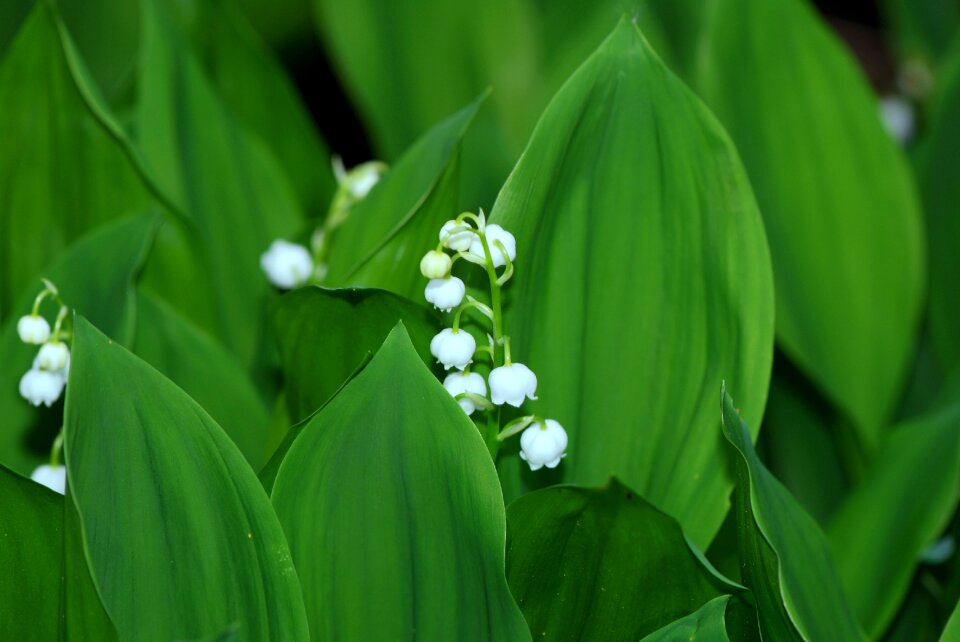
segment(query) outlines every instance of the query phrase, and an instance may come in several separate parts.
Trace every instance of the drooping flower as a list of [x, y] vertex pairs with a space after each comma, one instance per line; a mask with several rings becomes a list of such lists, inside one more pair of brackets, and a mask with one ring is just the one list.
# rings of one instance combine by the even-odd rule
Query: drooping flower
[[447, 278], [437, 279], [431, 279], [428, 283], [425, 289], [425, 297], [428, 302], [444, 312], [448, 312], [462, 303], [466, 291], [464, 282], [456, 276], [448, 276]]
[[[480, 374], [474, 373], [455, 372], [450, 374], [444, 379], [443, 386], [454, 397], [463, 393], [470, 393], [481, 396], [486, 396], [487, 389], [485, 380]], [[467, 415], [471, 415], [476, 409], [475, 403], [466, 396], [457, 400], [461, 408], [465, 411]]]
[[17, 327], [18, 334], [22, 342], [29, 344], [39, 345], [44, 343], [50, 338], [51, 330], [49, 323], [44, 317], [37, 315], [25, 315], [18, 320]]
[[479, 239], [475, 231], [466, 224], [459, 224], [454, 220], [448, 220], [442, 227], [439, 234], [439, 240], [444, 246], [456, 251], [466, 251], [470, 249], [471, 245], [474, 241]]
[[40, 466], [33, 471], [31, 475], [32, 480], [62, 495], [65, 495], [66, 483], [66, 469], [63, 465], [53, 466], [44, 464]]
[[441, 251], [435, 250], [431, 250], [425, 254], [420, 263], [420, 270], [424, 277], [431, 279], [441, 279], [445, 278], [449, 275], [452, 264], [452, 260], [449, 255]]
[[273, 242], [268, 250], [261, 257], [261, 267], [269, 280], [274, 286], [284, 289], [291, 289], [308, 282], [314, 269], [313, 260], [308, 250], [304, 246], [278, 239]]
[[542, 422], [536, 422], [522, 433], [520, 441], [521, 450], [520, 457], [527, 462], [533, 472], [545, 466], [549, 468], [555, 468], [564, 456], [568, 441], [567, 433], [557, 421], [551, 419], [547, 419]]
[[489, 380], [492, 402], [497, 405], [508, 404], [515, 407], [520, 407], [526, 398], [536, 400], [537, 377], [528, 367], [521, 363], [512, 363], [494, 369], [490, 372]]
[[[497, 224], [490, 224], [485, 227], [484, 232], [491, 255], [494, 267], [503, 267], [506, 263], [504, 252], [497, 244], [498, 240], [502, 244], [510, 261], [514, 261], [516, 257], [516, 242], [514, 236]], [[469, 253], [485, 261], [485, 255], [482, 242], [476, 235], [470, 244]]]
[[910, 143], [914, 139], [916, 118], [914, 108], [910, 102], [899, 96], [886, 96], [880, 100], [880, 111], [882, 120], [887, 131], [892, 138], [902, 145]]
[[61, 372], [52, 372], [36, 368], [32, 368], [24, 374], [19, 383], [19, 394], [34, 406], [38, 406], [42, 403], [49, 408], [61, 396], [65, 383], [65, 378]]
[[68, 366], [69, 360], [69, 349], [63, 342], [57, 341], [44, 344], [40, 349], [35, 360], [34, 367], [44, 370], [51, 371], [58, 371], [63, 370]]
[[443, 330], [432, 339], [430, 347], [432, 355], [448, 370], [454, 367], [462, 370], [472, 362], [472, 358], [476, 349], [476, 342], [473, 336], [467, 331], [448, 328]]

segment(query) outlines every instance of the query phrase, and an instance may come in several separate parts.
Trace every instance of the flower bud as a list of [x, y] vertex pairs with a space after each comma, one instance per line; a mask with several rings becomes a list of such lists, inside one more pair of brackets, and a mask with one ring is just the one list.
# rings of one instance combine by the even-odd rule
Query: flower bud
[[365, 197], [380, 179], [386, 169], [385, 165], [378, 161], [372, 161], [356, 166], [347, 173], [344, 182], [353, 198], [358, 200]]
[[449, 275], [452, 264], [451, 258], [443, 252], [436, 250], [431, 250], [425, 254], [420, 263], [420, 270], [424, 277], [431, 279], [441, 279], [445, 278]]
[[450, 276], [443, 279], [431, 279], [428, 283], [425, 289], [425, 297], [428, 302], [444, 312], [448, 312], [461, 304], [465, 295], [465, 286], [462, 280], [454, 276]]
[[44, 317], [37, 315], [25, 315], [18, 320], [17, 327], [18, 335], [23, 343], [39, 345], [44, 343], [49, 339], [51, 332], [50, 325]]
[[567, 433], [557, 421], [548, 418], [544, 422], [537, 422], [525, 430], [521, 436], [520, 443], [521, 450], [520, 457], [527, 462], [533, 472], [545, 466], [549, 468], [555, 468], [564, 456], [568, 441]]
[[528, 367], [520, 363], [514, 363], [496, 368], [490, 372], [489, 380], [491, 395], [491, 401], [496, 405], [508, 404], [515, 407], [520, 407], [526, 398], [536, 400], [537, 377]]
[[[455, 372], [450, 374], [444, 379], [443, 386], [454, 397], [463, 393], [472, 393], [481, 396], [486, 396], [487, 390], [486, 383], [481, 375], [476, 373]], [[465, 397], [457, 400], [462, 409], [466, 412], [467, 415], [471, 415], [476, 409], [475, 404], [468, 398]]]
[[455, 331], [449, 328], [443, 330], [432, 339], [430, 347], [432, 355], [448, 370], [454, 367], [462, 370], [472, 362], [472, 358], [476, 348], [476, 342], [474, 338], [469, 332], [461, 330]]
[[38, 406], [42, 403], [49, 408], [60, 396], [66, 383], [62, 374], [36, 369], [31, 369], [21, 377], [19, 385], [19, 394], [34, 406]]
[[456, 251], [468, 251], [473, 241], [479, 239], [476, 233], [466, 224], [459, 224], [454, 220], [448, 220], [442, 227], [439, 234], [439, 240], [444, 246]]
[[[515, 260], [516, 256], [516, 242], [514, 236], [497, 224], [492, 224], [485, 227], [484, 232], [491, 255], [494, 267], [500, 267], [505, 265], [506, 261], [503, 250], [498, 247], [497, 240], [503, 245], [511, 262]], [[477, 235], [469, 249], [470, 254], [475, 255], [482, 260], [486, 260], [482, 242]]]
[[278, 239], [273, 242], [268, 250], [261, 257], [261, 267], [272, 285], [282, 289], [291, 289], [303, 284], [308, 281], [314, 269], [313, 260], [308, 250], [303, 246]]
[[32, 480], [62, 495], [65, 495], [66, 483], [66, 471], [65, 467], [61, 465], [55, 466], [45, 465], [41, 465], [32, 472], [31, 477]]
[[47, 343], [41, 347], [35, 361], [35, 367], [43, 370], [52, 371], [57, 371], [62, 370], [67, 366], [69, 359], [69, 351], [67, 347], [64, 343], [58, 341], [56, 342]]

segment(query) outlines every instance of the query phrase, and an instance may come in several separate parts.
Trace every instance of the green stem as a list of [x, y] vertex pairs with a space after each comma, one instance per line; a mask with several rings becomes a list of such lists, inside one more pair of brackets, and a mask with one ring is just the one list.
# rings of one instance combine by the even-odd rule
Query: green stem
[[[492, 255], [485, 233], [482, 228], [477, 231], [485, 254], [485, 267], [489, 280], [491, 292], [491, 307], [493, 314], [493, 329], [494, 347], [492, 353], [493, 368], [503, 365], [502, 351], [497, 348], [501, 343], [503, 335], [503, 324], [501, 288], [495, 268], [493, 264]], [[488, 414], [488, 420], [485, 438], [492, 459], [496, 462], [501, 442], [496, 438], [500, 431], [500, 409], [498, 408]]]

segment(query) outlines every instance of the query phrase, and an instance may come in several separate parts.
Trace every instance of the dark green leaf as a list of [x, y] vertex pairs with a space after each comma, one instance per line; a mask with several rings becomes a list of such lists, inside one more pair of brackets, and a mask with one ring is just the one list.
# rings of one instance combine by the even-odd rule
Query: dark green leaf
[[939, 642], [960, 642], [960, 603], [958, 603], [953, 612], [946, 626], [942, 636]]
[[734, 449], [737, 482], [735, 500], [744, 584], [750, 588], [757, 602], [761, 629], [765, 639], [816, 642], [824, 640], [865, 640], [845, 596], [824, 534], [813, 520], [757, 458], [748, 430], [725, 390], [722, 394], [723, 433]]
[[878, 4], [884, 15], [887, 29], [892, 33], [901, 58], [912, 58], [927, 64], [933, 62], [946, 51], [954, 40], [960, 27], [960, 5], [954, 0], [881, 0]]
[[427, 640], [521, 640], [530, 638], [521, 614], [510, 594], [504, 575], [505, 517], [495, 470], [478, 431], [421, 361], [401, 324], [397, 325], [369, 365], [308, 424], [293, 444], [281, 466], [271, 495], [302, 581], [312, 635], [315, 639], [382, 640], [417, 638]]
[[[597, 485], [613, 474], [677, 520], [699, 547], [709, 543], [727, 511], [731, 477], [725, 468], [716, 408], [706, 400], [724, 377], [734, 379], [751, 392], [744, 409], [756, 426], [763, 411], [771, 364], [773, 329], [772, 275], [760, 217], [736, 153], [720, 126], [688, 89], [664, 67], [634, 25], [624, 20], [603, 45], [586, 61], [551, 102], [521, 159], [496, 202], [491, 218], [517, 237], [516, 277], [507, 286], [506, 333], [512, 337], [514, 358], [529, 365], [538, 375], [540, 401], [530, 406], [539, 414], [557, 419], [570, 432], [570, 453], [560, 468], [564, 481]], [[520, 462], [512, 457], [501, 473], [508, 497], [517, 492]]]
[[724, 618], [731, 596], [724, 595], [712, 599], [696, 611], [665, 626], [644, 637], [640, 642], [673, 642], [690, 641], [715, 642], [729, 642]]
[[776, 279], [776, 326], [779, 345], [836, 406], [854, 421], [867, 448], [874, 446], [896, 404], [910, 362], [924, 285], [924, 248], [916, 193], [906, 160], [881, 125], [876, 100], [856, 64], [804, 0], [719, 0], [706, 29], [698, 86], [706, 101], [727, 128], [742, 156], [764, 217]]
[[67, 388], [65, 452], [70, 486], [83, 524], [84, 543], [97, 587], [121, 639], [161, 640], [197, 638], [240, 621], [243, 640], [305, 640], [308, 634], [299, 583], [279, 524], [257, 479], [237, 449], [214, 421], [175, 385], [78, 316], [75, 320], [70, 384]]
[[[692, 549], [678, 523], [614, 479], [605, 488], [593, 489], [571, 486], [559, 486], [530, 493], [513, 502], [508, 509], [507, 575], [512, 593], [521, 607], [534, 639], [565, 640], [601, 639], [610, 640], [636, 640], [693, 611], [715, 597], [740, 588], [723, 580], [698, 552]], [[721, 629], [723, 607], [719, 619]]]

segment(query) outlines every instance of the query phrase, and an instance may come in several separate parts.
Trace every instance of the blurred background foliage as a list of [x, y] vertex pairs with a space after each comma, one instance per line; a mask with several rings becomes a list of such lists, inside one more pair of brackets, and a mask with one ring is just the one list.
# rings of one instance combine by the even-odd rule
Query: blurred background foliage
[[[371, 260], [330, 257], [335, 282], [379, 285], [412, 297], [419, 286], [389, 272], [380, 241], [387, 236], [391, 254], [420, 251], [412, 240], [456, 207], [489, 210], [551, 98], [626, 13], [634, 20], [662, 61], [705, 101], [737, 145], [764, 220], [776, 288], [776, 348], [765, 413], [762, 390], [748, 392], [759, 457], [825, 532], [853, 610], [871, 639], [936, 641], [960, 594], [960, 560], [946, 551], [960, 538], [960, 137], [960, 4], [955, 0], [893, 0], [778, 4], [759, 0], [491, 0], [479, 3], [373, 0], [144, 0], [56, 0], [56, 13], [44, 1], [6, 0], [0, 4], [0, 110], [5, 132], [0, 152], [0, 356], [22, 360], [10, 320], [28, 306], [31, 279], [44, 270], [97, 326], [134, 350], [202, 403], [257, 469], [266, 461], [270, 413], [281, 428], [307, 414], [299, 399], [280, 398], [266, 302], [271, 295], [258, 270], [258, 256], [274, 237], [301, 239], [324, 217], [335, 187], [329, 156], [338, 153], [348, 166], [378, 157], [395, 168], [365, 207], [365, 221], [341, 232]], [[0, 402], [4, 423], [3, 463], [23, 472], [42, 460], [56, 427], [13, 397], [14, 380], [1, 375]], [[877, 116], [880, 96], [899, 95], [916, 109], [916, 134], [898, 150]], [[734, 510], [714, 538], [715, 525], [704, 525], [700, 540], [719, 569], [738, 579]], [[70, 281], [95, 253], [114, 257], [102, 291], [88, 291]], [[401, 209], [415, 224], [398, 234], [377, 199]]]

